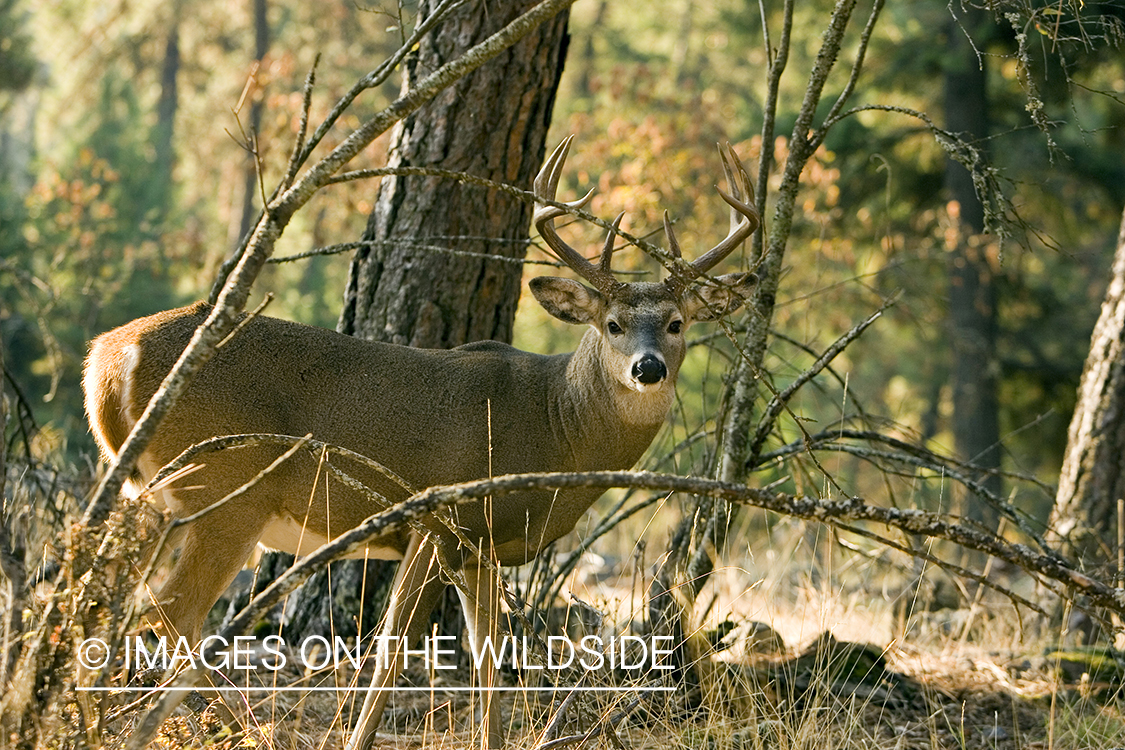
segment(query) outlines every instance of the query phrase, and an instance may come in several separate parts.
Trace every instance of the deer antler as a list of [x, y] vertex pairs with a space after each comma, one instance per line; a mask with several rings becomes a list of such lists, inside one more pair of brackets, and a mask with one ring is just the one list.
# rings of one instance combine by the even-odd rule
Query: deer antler
[[[611, 273], [610, 264], [616, 232], [610, 230], [597, 267], [590, 263], [584, 256], [561, 240], [554, 228], [552, 220], [567, 213], [563, 208], [545, 204], [537, 207], [533, 215], [533, 221], [542, 238], [560, 259], [604, 294], [612, 294], [621, 284]], [[563, 166], [574, 136], [567, 137], [548, 158], [534, 181], [534, 194], [541, 199], [554, 201]], [[591, 199], [594, 192], [592, 188], [582, 199], [562, 204], [569, 209], [583, 208]], [[624, 214], [618, 216], [613, 225], [614, 231], [618, 227]]]
[[[731, 145], [727, 143], [725, 147], [720, 144], [719, 149], [730, 194], [717, 187], [718, 193], [731, 208], [729, 233], [720, 243], [692, 262], [679, 265], [665, 283], [679, 295], [693, 279], [705, 273], [728, 255], [760, 226], [760, 216], [754, 204], [754, 191], [747, 172]], [[673, 232], [667, 211], [664, 212], [664, 225], [672, 256], [682, 258], [681, 250]]]

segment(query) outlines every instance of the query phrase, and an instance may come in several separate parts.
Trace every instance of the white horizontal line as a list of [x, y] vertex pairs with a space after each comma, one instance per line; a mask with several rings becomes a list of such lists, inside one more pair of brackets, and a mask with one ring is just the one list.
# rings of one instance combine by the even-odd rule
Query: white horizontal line
[[647, 691], [652, 692], [668, 692], [676, 690], [675, 686], [653, 687], [496, 687], [488, 688], [466, 687], [396, 687], [386, 688], [364, 687], [296, 687], [290, 686], [272, 687], [268, 686], [254, 687], [167, 687], [135, 688], [95, 687], [76, 687], [79, 692], [157, 693], [162, 692], [184, 692], [195, 691], [203, 693], [210, 692], [347, 692], [351, 693], [368, 692], [529, 692], [629, 692]]

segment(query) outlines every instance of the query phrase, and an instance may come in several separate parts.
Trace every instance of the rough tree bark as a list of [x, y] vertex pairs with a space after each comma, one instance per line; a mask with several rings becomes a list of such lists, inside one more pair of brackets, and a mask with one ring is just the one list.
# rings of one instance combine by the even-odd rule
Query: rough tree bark
[[[979, 481], [997, 496], [1001, 493], [1000, 469], [999, 382], [999, 362], [996, 355], [997, 305], [994, 271], [986, 253], [987, 244], [981, 234], [985, 225], [984, 209], [974, 187], [973, 177], [965, 167], [950, 158], [945, 167], [944, 186], [949, 199], [957, 208], [952, 213], [954, 245], [949, 248], [949, 331], [952, 346], [953, 428], [956, 452], [983, 469]], [[949, 21], [943, 74], [945, 129], [960, 134], [978, 148], [989, 133], [986, 60], [980, 50], [986, 42], [991, 24], [984, 10], [966, 8], [964, 14]], [[999, 517], [994, 508], [966, 493], [962, 513], [989, 528], [995, 528]]]
[[1073, 544], [1079, 559], [1088, 565], [1117, 564], [1118, 500], [1125, 497], [1125, 218], [1123, 214], [1110, 282], [1093, 335], [1078, 392], [1078, 399], [1069, 429], [1068, 442], [1051, 521], [1052, 532]]
[[[353, 261], [339, 331], [367, 338], [424, 347], [449, 347], [477, 340], [510, 341], [522, 270], [520, 264], [435, 251], [435, 247], [520, 261], [526, 253], [531, 206], [506, 195], [436, 178], [404, 177], [384, 179], [363, 240], [373, 244], [358, 251]], [[400, 123], [394, 132], [388, 166], [439, 166], [529, 188], [543, 158], [547, 129], [565, 53], [567, 15], [561, 15], [554, 23], [546, 24], [499, 59], [443, 92], [432, 104]], [[408, 64], [408, 76], [423, 75], [534, 5], [524, 0], [511, 2], [471, 4], [423, 42], [417, 57]], [[431, 3], [423, 2], [420, 14], [428, 13]]]
[[[446, 348], [477, 340], [511, 341], [532, 207], [506, 195], [434, 177], [385, 177], [362, 240], [371, 244], [357, 252], [352, 263], [338, 330], [364, 338], [430, 348]], [[493, 61], [451, 87], [394, 129], [388, 166], [440, 166], [529, 189], [545, 155], [547, 131], [566, 52], [568, 13], [562, 13]], [[339, 633], [363, 605], [364, 629], [375, 627], [381, 607], [378, 601], [389, 579], [386, 563], [338, 563], [329, 574], [317, 574], [290, 610], [292, 628], [324, 633], [330, 617]], [[489, 35], [535, 4], [530, 0], [468, 4], [423, 41], [416, 57], [409, 61], [404, 88]], [[431, 12], [437, 2], [422, 1], [420, 18]]]

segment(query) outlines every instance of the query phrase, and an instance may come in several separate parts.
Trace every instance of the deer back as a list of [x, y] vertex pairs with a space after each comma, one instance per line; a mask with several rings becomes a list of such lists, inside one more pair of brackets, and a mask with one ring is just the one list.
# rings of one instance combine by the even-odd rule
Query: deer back
[[[139, 464], [146, 478], [191, 445], [218, 435], [256, 433], [305, 435], [358, 452], [385, 465], [417, 489], [511, 473], [630, 468], [650, 443], [660, 423], [638, 433], [622, 429], [605, 382], [586, 367], [573, 367], [576, 353], [548, 356], [527, 353], [496, 342], [482, 342], [451, 350], [428, 350], [364, 341], [310, 326], [258, 316], [214, 354], [163, 421]], [[88, 403], [96, 436], [108, 453], [114, 453], [210, 309], [203, 303], [131, 322], [94, 340], [87, 365]], [[242, 511], [307, 527], [305, 548], [349, 529], [382, 508], [318, 469], [316, 458], [300, 452], [251, 491]], [[533, 492], [497, 498], [487, 519], [482, 505], [458, 508], [458, 521], [467, 534], [492, 538], [498, 552], [519, 563], [570, 529], [601, 492], [576, 490], [564, 493]], [[210, 453], [198, 459], [205, 465], [166, 493], [166, 502], [181, 516], [195, 513], [252, 477], [282, 452], [274, 446], [262, 446]], [[409, 494], [387, 479], [348, 460], [341, 467], [395, 503]], [[380, 541], [386, 557], [402, 554], [407, 538], [400, 534]], [[288, 546], [266, 534], [265, 545]]]

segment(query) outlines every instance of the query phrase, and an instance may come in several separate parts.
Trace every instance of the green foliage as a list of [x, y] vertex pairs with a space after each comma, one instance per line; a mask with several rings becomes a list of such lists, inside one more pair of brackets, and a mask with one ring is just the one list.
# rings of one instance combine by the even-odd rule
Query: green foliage
[[[43, 396], [40, 420], [55, 425], [88, 449], [81, 417], [80, 368], [87, 340], [107, 326], [162, 309], [179, 300], [173, 289], [178, 258], [160, 246], [170, 190], [170, 177], [158, 169], [151, 147], [150, 135], [132, 83], [112, 71], [99, 82], [99, 93], [88, 124], [89, 130], [56, 167], [44, 165], [24, 201], [19, 242], [8, 257], [20, 273], [4, 277], [7, 324], [25, 332], [7, 342], [14, 377], [33, 393]], [[28, 335], [33, 324], [40, 336]]]
[[[204, 3], [178, 19], [163, 3], [140, 3], [105, 14], [98, 7], [67, 4], [37, 7], [26, 12], [27, 24], [7, 23], [7, 18], [23, 19], [14, 3], [0, 4], [0, 45], [10, 38], [23, 41], [0, 47], [0, 52], [50, 50], [48, 76], [0, 114], [0, 143], [26, 144], [21, 154], [0, 147], [0, 327], [12, 377], [35, 408], [43, 440], [91, 453], [93, 446], [85, 426], [79, 382], [86, 341], [112, 326], [205, 296], [215, 268], [237, 242], [245, 174], [256, 166], [244, 147], [250, 135], [243, 132], [249, 101], [263, 99], [267, 114], [256, 137], [265, 185], [277, 180], [295, 132], [300, 103], [299, 89], [315, 51], [323, 51], [334, 67], [322, 69], [313, 116], [322, 116], [342, 92], [380, 60], [398, 36], [384, 31], [389, 18], [340, 3], [327, 10], [275, 5], [275, 53], [246, 87], [253, 42], [252, 18], [221, 3]], [[270, 313], [333, 327], [346, 269], [346, 257], [316, 263], [290, 264], [265, 274], [262, 288], [279, 292]], [[280, 255], [358, 235], [370, 206], [372, 185], [335, 187], [309, 215], [297, 219]], [[178, 35], [181, 59], [174, 101], [163, 80], [169, 35]], [[174, 112], [172, 163], [161, 151], [167, 128], [157, 115], [161, 105]], [[340, 141], [336, 131], [324, 140], [328, 149]], [[358, 109], [361, 115], [378, 104], [378, 96]], [[17, 64], [14, 58], [0, 56], [0, 65]], [[243, 109], [234, 113], [244, 86]], [[29, 70], [40, 64], [29, 57]]]

